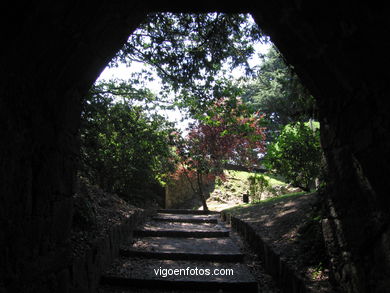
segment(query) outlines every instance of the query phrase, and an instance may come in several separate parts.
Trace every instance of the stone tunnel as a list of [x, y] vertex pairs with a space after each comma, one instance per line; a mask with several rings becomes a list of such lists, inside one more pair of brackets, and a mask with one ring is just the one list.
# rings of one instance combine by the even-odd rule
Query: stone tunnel
[[68, 272], [70, 257], [68, 245], [72, 214], [72, 199], [78, 150], [78, 131], [80, 116], [80, 100], [107, 64], [148, 12], [160, 11], [181, 12], [235, 12], [250, 13], [261, 28], [276, 45], [318, 102], [322, 129], [321, 138], [328, 166], [327, 192], [322, 201], [329, 215], [323, 225], [331, 256], [334, 278], [345, 292], [386, 292], [390, 286], [390, 231], [389, 206], [390, 120], [388, 99], [389, 21], [385, 8], [374, 2], [325, 1], [248, 1], [218, 5], [211, 2], [202, 6], [195, 2], [154, 4], [141, 1], [101, 1], [92, 3], [71, 0], [65, 1], [14, 2], [2, 11], [1, 38], [0, 120], [1, 130], [0, 155], [0, 292], [67, 292]]

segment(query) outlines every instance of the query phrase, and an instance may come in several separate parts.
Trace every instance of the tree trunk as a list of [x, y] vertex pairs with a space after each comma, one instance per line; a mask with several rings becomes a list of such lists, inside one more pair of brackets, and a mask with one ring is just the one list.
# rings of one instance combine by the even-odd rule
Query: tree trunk
[[203, 181], [202, 174], [198, 173], [197, 174], [197, 179], [199, 194], [202, 203], [203, 209], [204, 211], [208, 211], [208, 207], [207, 204], [203, 191]]
[[194, 193], [198, 193], [198, 194], [200, 197], [202, 203], [203, 209], [203, 210], [208, 211], [208, 208], [205, 197], [204, 198], [203, 187], [203, 183], [202, 174], [201, 174], [198, 172], [196, 172], [197, 176], [198, 192], [195, 188], [192, 181], [187, 172], [186, 170], [184, 173], [184, 174], [188, 181], [190, 185], [190, 186]]

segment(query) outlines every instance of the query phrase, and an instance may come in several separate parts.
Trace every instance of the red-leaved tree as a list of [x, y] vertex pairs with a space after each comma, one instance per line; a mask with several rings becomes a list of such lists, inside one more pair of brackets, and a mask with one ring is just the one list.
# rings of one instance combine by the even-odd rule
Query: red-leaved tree
[[[204, 183], [204, 178], [214, 178], [218, 176], [224, 179], [223, 172], [224, 167], [227, 162], [231, 162], [251, 168], [255, 166], [259, 159], [259, 154], [264, 152], [265, 148], [265, 136], [264, 132], [265, 128], [261, 126], [262, 116], [257, 113], [252, 114], [239, 98], [231, 99], [227, 99], [223, 98], [218, 100], [210, 107], [209, 107], [204, 115], [200, 116], [196, 122], [190, 125], [187, 136], [183, 138], [179, 135], [175, 136], [178, 158], [180, 167], [176, 171], [186, 176], [192, 189], [199, 194], [204, 210], [208, 210], [206, 200], [203, 189]], [[197, 188], [193, 185], [195, 180]]]

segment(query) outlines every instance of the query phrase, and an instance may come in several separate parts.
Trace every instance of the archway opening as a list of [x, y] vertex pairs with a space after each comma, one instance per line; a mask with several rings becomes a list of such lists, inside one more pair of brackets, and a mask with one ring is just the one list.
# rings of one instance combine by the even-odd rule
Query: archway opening
[[[216, 13], [208, 14], [166, 14], [151, 14], [140, 28], [136, 30], [122, 49], [111, 62], [110, 72], [117, 71], [126, 79], [100, 80], [94, 85], [84, 103], [81, 134], [82, 160], [80, 175], [109, 192], [116, 193], [131, 204], [143, 207], [191, 208], [216, 209], [230, 208], [242, 203], [243, 194], [249, 194], [251, 203], [293, 193], [309, 193], [315, 190], [314, 182], [318, 178], [321, 165], [321, 152], [318, 127], [313, 120], [317, 115], [314, 99], [303, 86], [297, 76], [267, 36], [263, 35], [249, 15]], [[191, 125], [185, 130], [189, 136], [175, 137], [181, 130], [160, 113], [167, 110], [169, 115], [181, 110], [191, 121]], [[127, 73], [123, 73], [123, 63], [146, 63], [156, 71], [149, 71], [143, 67], [138, 73], [127, 68]], [[161, 87], [154, 91], [147, 88], [158, 77]], [[167, 187], [166, 198], [161, 197], [161, 185]], [[274, 148], [273, 158], [268, 158], [267, 148]], [[295, 157], [288, 157], [289, 152], [293, 152]], [[279, 136], [289, 139], [278, 141]], [[256, 42], [261, 43], [255, 51]], [[77, 218], [81, 214], [76, 210]]]
[[[176, 167], [171, 163], [179, 158], [170, 149], [179, 147], [172, 145], [172, 133], [189, 132], [188, 124], [179, 128], [169, 116], [174, 116], [191, 121], [192, 134], [203, 127], [222, 133], [212, 133], [220, 138], [205, 144], [224, 144], [225, 149], [212, 150], [209, 145], [203, 156], [217, 157], [219, 162], [202, 162], [209, 166], [205, 174], [222, 167], [222, 163], [250, 170], [265, 168], [262, 162], [266, 153], [266, 144], [275, 143], [285, 125], [307, 122], [317, 118], [317, 111], [313, 98], [303, 86], [291, 67], [286, 64], [282, 56], [269, 39], [261, 31], [249, 15], [216, 13], [208, 14], [183, 14], [161, 13], [150, 15], [142, 26], [133, 33], [126, 44], [111, 62], [109, 70], [123, 76], [127, 75], [124, 79], [100, 80], [93, 88], [84, 104], [82, 126], [82, 160], [81, 171], [89, 180], [111, 192], [118, 192], [131, 201], [131, 194], [138, 194], [132, 187], [139, 181], [137, 173], [145, 180], [145, 186], [137, 186], [141, 191], [156, 178], [167, 181]], [[237, 134], [238, 125], [233, 125], [232, 119], [239, 119], [240, 115], [246, 119], [258, 119], [257, 137], [252, 138], [258, 145], [257, 161], [247, 162], [240, 156], [238, 146], [229, 145], [226, 134], [237, 140], [246, 138]], [[296, 173], [288, 172], [279, 167], [287, 162], [291, 164], [291, 159], [282, 164], [269, 160], [269, 169], [279, 168], [288, 182], [308, 191], [312, 188], [315, 177], [319, 177], [319, 171], [315, 174], [297, 166], [311, 160], [319, 169], [321, 158], [302, 157], [296, 164]], [[147, 125], [155, 125], [150, 129], [150, 137], [140, 135], [137, 131], [147, 132]], [[135, 63], [140, 69], [136, 72], [124, 66]], [[232, 107], [230, 112], [221, 112], [224, 107]], [[116, 121], [103, 120], [105, 115]], [[222, 98], [228, 101], [216, 106]], [[144, 198], [139, 194], [138, 205]], [[154, 92], [147, 87], [151, 85], [155, 87]], [[299, 154], [302, 145], [294, 152]], [[232, 112], [241, 111], [239, 115]], [[142, 161], [150, 153], [149, 158]]]
[[[2, 80], [1, 121], [4, 140], [1, 145], [1, 169], [4, 182], [1, 186], [1, 222], [5, 228], [1, 230], [2, 256], [0, 260], [4, 287], [20, 285], [26, 288], [48, 284], [50, 280], [67, 278], [67, 262], [48, 264], [49, 270], [36, 270], [48, 256], [60, 257], [69, 237], [79, 112], [78, 101], [111, 57], [151, 8], [116, 2], [109, 5], [102, 3], [92, 7], [81, 3], [57, 5], [34, 4], [33, 12], [28, 6], [15, 8], [8, 16], [5, 35], [9, 41], [1, 60], [4, 76]], [[324, 224], [330, 223], [328, 234], [341, 241], [332, 251], [336, 261], [334, 267], [345, 289], [357, 292], [374, 288], [388, 288], [386, 281], [389, 274], [388, 251], [389, 198], [386, 192], [389, 188], [388, 174], [389, 146], [387, 91], [387, 78], [372, 73], [381, 71], [383, 64], [381, 58], [388, 55], [388, 22], [383, 7], [365, 3], [352, 6], [344, 3], [316, 5], [304, 2], [279, 2], [261, 2], [262, 8], [252, 5], [248, 8], [257, 22], [266, 30], [319, 102], [320, 117], [323, 128], [322, 140], [329, 165], [329, 192], [325, 196], [329, 213]], [[34, 281], [22, 277], [26, 263], [35, 276]], [[203, 11], [226, 10], [234, 11], [243, 10], [230, 6], [221, 10], [211, 5]], [[367, 41], [367, 35], [373, 40], [383, 40], [382, 44]], [[367, 57], [367, 52], [375, 52], [373, 59]], [[57, 271], [54, 275], [47, 276], [46, 271]], [[171, 11], [187, 11], [183, 7]], [[165, 10], [160, 7], [152, 10]], [[202, 8], [194, 7], [195, 12]]]

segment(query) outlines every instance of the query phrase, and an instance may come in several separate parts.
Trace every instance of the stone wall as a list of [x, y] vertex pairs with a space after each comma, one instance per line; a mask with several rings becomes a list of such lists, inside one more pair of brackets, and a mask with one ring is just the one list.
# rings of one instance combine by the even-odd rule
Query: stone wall
[[[387, 178], [390, 168], [390, 157], [389, 104], [385, 102], [388, 97], [388, 81], [382, 76], [371, 74], [379, 71], [383, 64], [388, 64], [389, 34], [389, 23], [381, 5], [363, 3], [331, 2], [314, 3], [304, 2], [289, 2], [279, 7], [279, 17], [273, 4], [263, 6], [263, 10], [270, 13], [254, 13], [256, 21], [266, 31], [305, 84], [310, 90], [318, 102], [321, 126], [321, 139], [328, 166], [327, 190], [324, 194], [324, 209], [327, 213], [326, 227], [329, 251], [333, 262], [334, 277], [345, 292], [383, 292], [390, 287], [390, 257], [388, 245], [390, 220], [389, 216], [390, 198], [387, 193], [390, 187], [390, 182]], [[367, 35], [373, 42], [364, 40]]]
[[212, 3], [202, 6], [197, 3], [156, 4], [134, 1], [102, 1], [91, 4], [81, 1], [31, 2], [21, 6], [19, 2], [10, 3], [3, 11], [0, 28], [3, 42], [0, 57], [0, 136], [2, 140], [0, 146], [0, 287], [9, 292], [55, 292], [51, 289], [66, 280], [65, 269], [70, 263], [68, 244], [71, 220], [75, 166], [78, 149], [77, 131], [79, 126], [80, 98], [92, 84], [106, 64], [149, 11], [210, 11], [251, 12], [257, 22], [277, 46], [318, 101], [320, 113], [322, 142], [329, 167], [328, 189], [325, 207], [328, 212], [328, 239], [334, 239], [335, 246], [329, 246], [334, 262], [334, 275], [346, 292], [380, 292], [389, 287], [390, 273], [389, 233], [390, 219], [390, 198], [387, 193], [390, 188], [390, 181], [386, 178], [390, 172], [390, 126], [387, 75], [380, 74], [389, 62], [389, 19], [384, 4], [373, 2], [257, 1], [248, 3], [224, 3], [222, 7]]
[[296, 270], [289, 265], [285, 257], [281, 255], [265, 240], [259, 235], [255, 231], [250, 224], [223, 211], [221, 215], [222, 220], [228, 222], [233, 230], [237, 231], [244, 240], [256, 253], [262, 260], [262, 264], [267, 273], [271, 275], [277, 283], [281, 292], [296, 293], [316, 293], [316, 291], [311, 289], [307, 282], [296, 272]]
[[92, 5], [81, 1], [56, 1], [58, 2], [13, 3], [3, 11], [0, 29], [6, 46], [2, 46], [0, 57], [0, 137], [0, 292], [63, 292], [63, 286], [69, 276], [68, 268], [72, 262], [69, 242], [72, 213], [72, 195], [74, 191], [75, 173], [79, 149], [78, 136], [81, 97], [88, 89], [108, 62], [145, 15], [120, 1], [100, 2]]
[[131, 243], [133, 232], [135, 227], [145, 221], [148, 214], [145, 210], [137, 210], [120, 224], [112, 226], [106, 234], [96, 240], [80, 255], [76, 255], [72, 258], [72, 262], [68, 271], [64, 271], [64, 276], [69, 276], [68, 280], [64, 279], [63, 282], [63, 292], [80, 293], [92, 293], [96, 292], [101, 274], [112, 262], [119, 254], [120, 245], [127, 243]]
[[[198, 194], [198, 188], [196, 180], [192, 179], [192, 188], [188, 178], [184, 175], [182, 175], [178, 178], [170, 180], [165, 189], [165, 208], [169, 209], [170, 208], [175, 209], [179, 208], [184, 209], [190, 209], [202, 207], [202, 204]], [[214, 180], [210, 180], [207, 176], [204, 176], [203, 181], [205, 183], [203, 187], [203, 191], [207, 199], [210, 195], [210, 191], [214, 188]]]
[[178, 180], [173, 180], [168, 184], [166, 185], [165, 192], [166, 192], [165, 197], [165, 208], [170, 209], [189, 207], [199, 202], [198, 197], [191, 187], [191, 186], [185, 177], [181, 176]]

